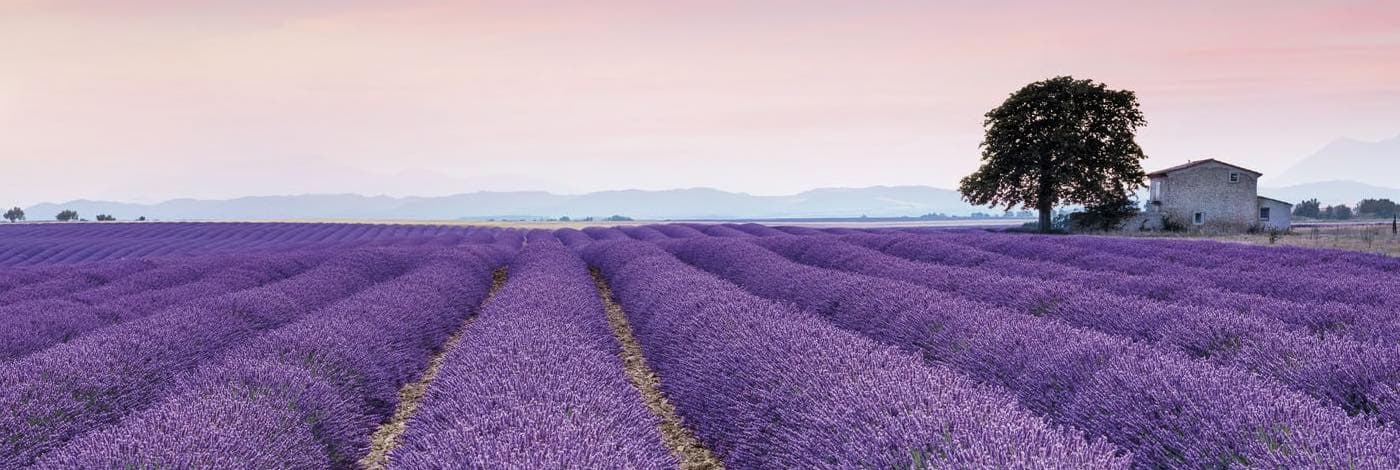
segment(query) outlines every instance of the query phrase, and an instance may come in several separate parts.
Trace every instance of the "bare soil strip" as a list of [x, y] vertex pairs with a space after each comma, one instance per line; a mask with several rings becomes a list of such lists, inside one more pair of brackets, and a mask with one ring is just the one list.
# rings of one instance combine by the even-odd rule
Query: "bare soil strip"
[[481, 305], [463, 321], [461, 325], [432, 357], [419, 380], [404, 384], [399, 393], [399, 402], [391, 419], [379, 427], [372, 436], [370, 452], [358, 463], [363, 468], [373, 470], [387, 469], [389, 452], [398, 444], [408, 421], [416, 411], [428, 388], [438, 373], [446, 355], [456, 346], [462, 335], [480, 313], [506, 283], [508, 277], [506, 267], [500, 267], [493, 272], [493, 283]]
[[660, 421], [660, 432], [663, 442], [685, 470], [724, 469], [722, 461], [707, 448], [684, 423], [674, 406], [661, 391], [659, 378], [648, 365], [621, 306], [617, 303], [607, 282], [598, 269], [589, 268], [604, 304], [607, 318], [615, 336], [622, 345], [621, 357], [628, 377], [640, 393], [647, 407]]

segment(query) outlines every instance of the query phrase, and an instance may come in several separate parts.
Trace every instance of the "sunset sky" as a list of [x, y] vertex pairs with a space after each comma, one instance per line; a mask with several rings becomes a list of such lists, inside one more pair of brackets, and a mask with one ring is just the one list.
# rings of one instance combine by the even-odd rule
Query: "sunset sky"
[[982, 115], [1027, 82], [1066, 74], [1136, 91], [1150, 124], [1139, 134], [1151, 169], [1209, 155], [1274, 174], [1338, 137], [1378, 140], [1400, 136], [1400, 1], [1212, 1], [1114, 2], [970, 1], [650, 1], [568, 2], [268, 1], [186, 2], [151, 0], [0, 0], [0, 205], [88, 198], [153, 201], [171, 198], [333, 192], [433, 195], [482, 189], [539, 189], [574, 192], [604, 189], [706, 187], [762, 194], [786, 194], [817, 187], [916, 184], [951, 187], [977, 164]]

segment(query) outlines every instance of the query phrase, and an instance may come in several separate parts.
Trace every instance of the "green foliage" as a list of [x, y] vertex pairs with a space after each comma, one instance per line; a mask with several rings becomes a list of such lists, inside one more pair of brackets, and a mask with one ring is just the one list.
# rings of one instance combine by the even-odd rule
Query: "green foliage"
[[56, 220], [61, 221], [71, 221], [79, 219], [79, 214], [73, 210], [65, 209], [57, 214]]
[[1375, 217], [1394, 217], [1400, 210], [1397, 210], [1397, 203], [1388, 199], [1364, 199], [1357, 204], [1356, 211], [1357, 213]]
[[1013, 228], [1007, 229], [1007, 231], [1025, 233], [1040, 233], [1069, 234], [1070, 219], [1073, 214], [1065, 212], [1056, 212], [1052, 214], [1050, 225], [1050, 230], [1046, 231], [1041, 229], [1040, 222], [1028, 222]]
[[25, 220], [25, 213], [21, 208], [16, 206], [8, 210], [4, 213], [3, 217], [13, 223], [17, 221]]
[[619, 215], [612, 215], [602, 220], [606, 221], [613, 222], [628, 221], [633, 221], [634, 219], [630, 217]]
[[95, 217], [97, 221], [114, 221], [117, 219], [113, 216], [108, 214], [99, 214]]
[[567, 222], [571, 221], [570, 217], [566, 216], [563, 216], [558, 219], [558, 220], [562, 222]]
[[1293, 215], [1298, 217], [1319, 218], [1321, 217], [1321, 206], [1319, 201], [1315, 198], [1300, 202], [1294, 206]]
[[1111, 231], [1116, 230], [1121, 227], [1124, 221], [1138, 214], [1139, 210], [1137, 203], [1131, 199], [1125, 198], [1119, 201], [1087, 207], [1084, 211], [1071, 214], [1069, 218], [1069, 228], [1073, 230], [1088, 230]]
[[974, 173], [962, 179], [960, 189], [966, 201], [979, 205], [1033, 208], [1039, 211], [1041, 231], [1050, 231], [1050, 210], [1063, 203], [1096, 206], [1116, 203], [1126, 198], [1132, 190], [1142, 186], [1146, 175], [1140, 163], [1146, 156], [1135, 140], [1136, 129], [1146, 124], [1134, 92], [1127, 90], [1111, 90], [1101, 83], [1062, 76], [1029, 84], [1011, 95], [1006, 101], [986, 114], [984, 123], [985, 135], [982, 144], [982, 166]]
[[1353, 218], [1353, 212], [1351, 208], [1343, 204], [1344, 205], [1329, 206], [1323, 209], [1321, 216], [1322, 218], [1342, 220], [1347, 220]]
[[140, 221], [145, 221], [148, 219], [144, 216], [140, 216], [135, 220]]
[[1167, 232], [1186, 232], [1189, 228], [1185, 223], [1170, 216], [1162, 216], [1162, 231]]

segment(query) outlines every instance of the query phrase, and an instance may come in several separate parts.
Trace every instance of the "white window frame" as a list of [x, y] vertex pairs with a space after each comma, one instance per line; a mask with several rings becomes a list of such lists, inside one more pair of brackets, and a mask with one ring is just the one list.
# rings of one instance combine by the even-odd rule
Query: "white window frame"
[[1269, 221], [1271, 216], [1271, 208], [1266, 206], [1267, 207], [1260, 207], [1259, 220], [1262, 221]]
[[1229, 172], [1229, 182], [1233, 184], [1234, 183], [1239, 183], [1241, 179], [1241, 176], [1239, 172]]
[[1193, 225], [1203, 225], [1206, 217], [1206, 213], [1202, 211], [1203, 212], [1195, 212], [1193, 215]]

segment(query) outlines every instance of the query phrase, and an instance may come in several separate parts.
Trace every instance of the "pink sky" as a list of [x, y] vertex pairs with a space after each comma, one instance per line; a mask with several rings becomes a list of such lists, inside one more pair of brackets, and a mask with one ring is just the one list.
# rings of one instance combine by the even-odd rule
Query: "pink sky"
[[1139, 135], [1152, 169], [1210, 155], [1274, 174], [1338, 137], [1378, 140], [1400, 135], [1400, 2], [1241, 1], [1107, 2], [853, 1], [675, 2], [435, 2], [395, 1], [224, 2], [226, 7], [169, 1], [0, 0], [0, 154], [5, 159], [0, 205], [94, 197], [132, 200], [321, 192], [432, 194], [513, 187], [562, 191], [706, 186], [762, 194], [785, 194], [815, 187], [917, 184], [951, 187], [977, 165], [982, 115], [1027, 82], [1066, 73], [1137, 91], [1150, 123]]

